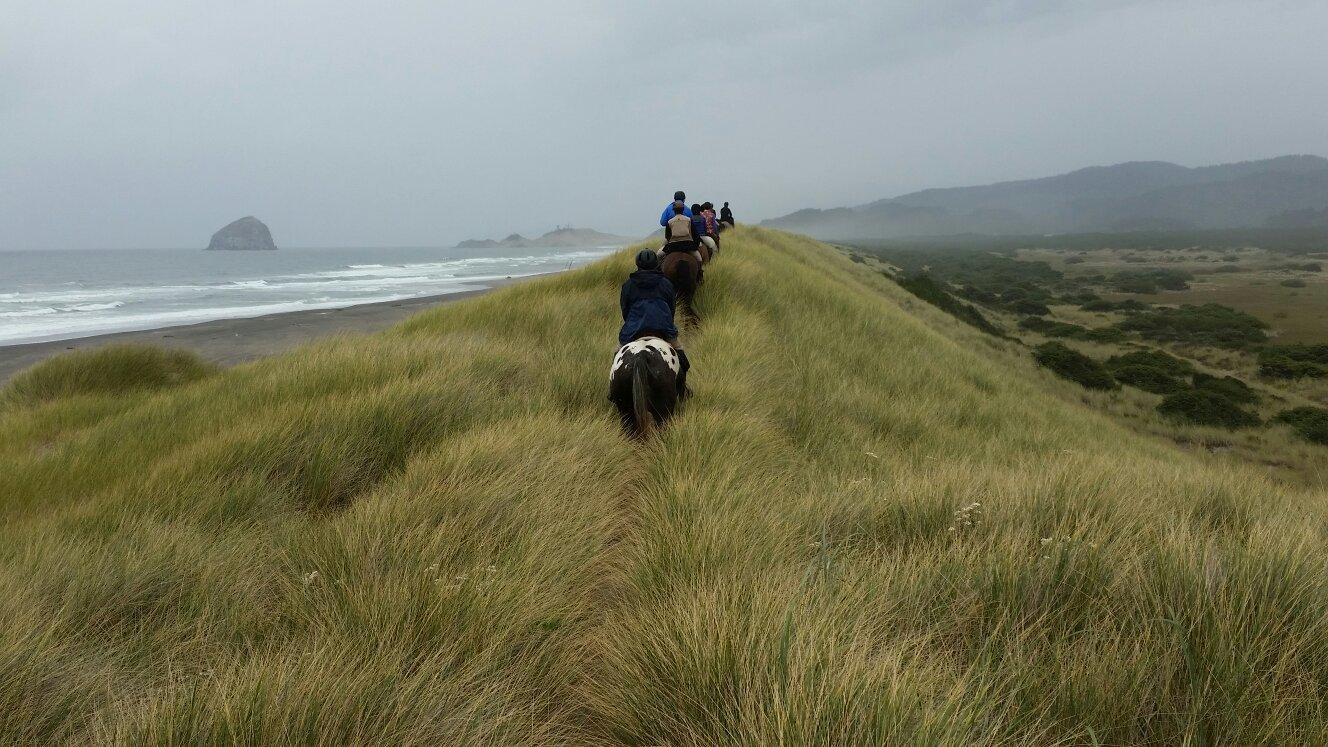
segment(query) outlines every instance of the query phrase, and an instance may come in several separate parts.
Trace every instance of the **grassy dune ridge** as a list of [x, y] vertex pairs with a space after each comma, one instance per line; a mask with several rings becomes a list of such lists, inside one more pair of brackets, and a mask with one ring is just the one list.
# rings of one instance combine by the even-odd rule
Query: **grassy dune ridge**
[[807, 743], [1322, 743], [1328, 740], [1328, 496], [1274, 484], [1252, 469], [1197, 457], [1132, 433], [1077, 401], [1084, 396], [1014, 351], [908, 296], [891, 282], [820, 244], [771, 230], [741, 229], [729, 237], [696, 302], [705, 324], [686, 332], [697, 395], [655, 442], [625, 440], [605, 396], [620, 284], [632, 253], [421, 314], [388, 333], [330, 341], [258, 363], [118, 394], [55, 387], [61, 396], [3, 400], [0, 409], [0, 589], [0, 741], [146, 743], [802, 744]]

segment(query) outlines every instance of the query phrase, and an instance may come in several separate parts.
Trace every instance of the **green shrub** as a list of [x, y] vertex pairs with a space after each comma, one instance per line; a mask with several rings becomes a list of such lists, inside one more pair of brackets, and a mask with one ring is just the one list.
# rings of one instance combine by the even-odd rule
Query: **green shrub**
[[1211, 303], [1198, 306], [1159, 307], [1132, 316], [1115, 325], [1121, 330], [1137, 332], [1148, 339], [1192, 343], [1234, 349], [1244, 348], [1265, 341], [1267, 324], [1249, 314], [1218, 304]]
[[999, 296], [992, 292], [970, 285], [966, 285], [961, 288], [959, 294], [963, 297], [983, 304], [994, 305], [999, 303]]
[[1174, 377], [1183, 377], [1191, 375], [1195, 372], [1194, 366], [1188, 361], [1171, 355], [1163, 351], [1155, 349], [1149, 349], [1130, 352], [1108, 358], [1105, 364], [1111, 371], [1130, 366], [1146, 366], [1160, 369], [1168, 375]]
[[1049, 308], [1045, 303], [1031, 299], [1022, 298], [1014, 301], [1007, 304], [1007, 308], [1012, 311], [1017, 313], [1031, 315], [1045, 315], [1051, 313]]
[[1087, 330], [1087, 328], [1079, 325], [1051, 320], [1035, 316], [1028, 316], [1019, 322], [1019, 327], [1053, 337], [1070, 337]]
[[200, 379], [213, 372], [215, 367], [204, 362], [191, 352], [139, 344], [119, 344], [68, 353], [53, 357], [15, 375], [0, 393], [0, 401], [22, 405], [28, 405], [80, 394], [115, 394], [164, 388]]
[[1317, 378], [1328, 376], [1328, 344], [1312, 345], [1294, 344], [1290, 345], [1267, 346], [1259, 352], [1260, 375], [1267, 378], [1280, 379]]
[[1180, 270], [1165, 268], [1150, 269], [1117, 273], [1112, 280], [1113, 287], [1122, 292], [1139, 293], [1155, 293], [1159, 290], [1184, 290], [1188, 288], [1188, 281], [1193, 277], [1191, 273]]
[[1168, 419], [1178, 422], [1197, 425], [1235, 429], [1258, 426], [1261, 422], [1256, 415], [1243, 409], [1235, 403], [1221, 395], [1210, 391], [1194, 390], [1187, 390], [1168, 395], [1157, 407], [1158, 412]]
[[984, 332], [999, 337], [1004, 336], [1001, 330], [983, 316], [977, 308], [961, 302], [955, 298], [938, 283], [927, 275], [917, 275], [896, 280], [900, 286], [917, 297], [939, 308], [954, 317]]
[[1038, 363], [1059, 376], [1070, 380], [1090, 389], [1108, 390], [1116, 388], [1117, 384], [1111, 374], [1098, 362], [1060, 343], [1049, 342], [1038, 346], [1034, 351], [1034, 356]]
[[1157, 394], [1170, 394], [1184, 390], [1188, 386], [1184, 382], [1174, 377], [1165, 370], [1148, 365], [1132, 364], [1111, 369], [1113, 376], [1121, 383], [1149, 392]]
[[1061, 303], [1080, 306], [1102, 300], [1096, 293], [1087, 291], [1065, 294], [1059, 299]]
[[1313, 363], [1328, 366], [1328, 344], [1309, 345], [1301, 344], [1290, 344], [1286, 345], [1275, 345], [1265, 346], [1260, 352], [1260, 358], [1284, 358], [1295, 361]]
[[1117, 342], [1124, 338], [1124, 334], [1119, 330], [1113, 327], [1103, 328], [1090, 328], [1079, 325], [1036, 317], [1027, 317], [1020, 321], [1020, 327], [1051, 337], [1055, 337], [1098, 342]]
[[1307, 406], [1286, 410], [1278, 414], [1275, 419], [1289, 425], [1299, 433], [1305, 439], [1315, 443], [1328, 445], [1328, 409]]
[[1133, 299], [1129, 299], [1121, 301], [1113, 301], [1102, 299], [1082, 304], [1080, 308], [1087, 311], [1111, 311], [1132, 312], [1143, 311], [1152, 308], [1149, 304]]
[[1328, 367], [1311, 362], [1299, 361], [1280, 356], [1260, 358], [1259, 374], [1265, 378], [1278, 379], [1320, 378], [1328, 376]]
[[1103, 343], [1116, 342], [1120, 342], [1126, 339], [1126, 335], [1122, 331], [1115, 327], [1104, 327], [1100, 328], [1087, 328], [1083, 336], [1074, 338], [1083, 340]]
[[1259, 395], [1243, 381], [1232, 376], [1217, 377], [1201, 373], [1195, 373], [1192, 378], [1192, 383], [1195, 389], [1211, 392], [1225, 397], [1236, 404], [1252, 404], [1259, 401]]
[[1279, 284], [1285, 287], [1296, 288], [1303, 288], [1307, 286], [1306, 281], [1299, 279], [1293, 278], [1291, 279], [1284, 280]]

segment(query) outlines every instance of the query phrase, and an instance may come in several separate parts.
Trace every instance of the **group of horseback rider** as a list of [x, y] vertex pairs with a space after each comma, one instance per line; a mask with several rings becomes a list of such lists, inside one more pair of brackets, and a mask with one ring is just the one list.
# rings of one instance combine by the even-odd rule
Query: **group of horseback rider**
[[[672, 411], [674, 400], [687, 397], [686, 375], [691, 365], [679, 341], [675, 313], [679, 298], [687, 303], [703, 276], [702, 268], [719, 253], [721, 231], [734, 225], [733, 214], [726, 201], [717, 216], [712, 203], [686, 204], [686, 194], [679, 190], [660, 216], [660, 225], [664, 227], [664, 244], [659, 250], [643, 249], [635, 257], [636, 269], [621, 287], [620, 305], [623, 321], [618, 340], [619, 348], [611, 374], [610, 398], [618, 402], [626, 425], [633, 421], [631, 406], [632, 386], [628, 379], [628, 368], [654, 366], [656, 370], [649, 378], [660, 390], [665, 367], [674, 373], [667, 402], [648, 403], [655, 419], [663, 420]], [[646, 392], [638, 391], [646, 386], [644, 378], [637, 378], [636, 422], [638, 427]], [[638, 360], [644, 354], [650, 361]]]

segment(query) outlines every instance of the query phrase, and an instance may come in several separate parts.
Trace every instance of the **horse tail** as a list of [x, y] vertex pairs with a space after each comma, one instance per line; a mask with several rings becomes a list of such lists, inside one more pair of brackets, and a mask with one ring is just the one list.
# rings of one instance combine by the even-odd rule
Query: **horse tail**
[[679, 295], [689, 301], [694, 295], [698, 285], [697, 281], [700, 267], [700, 263], [689, 256], [679, 261], [677, 271], [679, 281], [677, 290]]
[[644, 363], [639, 359], [633, 362], [632, 385], [632, 404], [637, 433], [643, 437], [648, 437], [653, 433], [655, 424], [648, 397], [648, 382]]

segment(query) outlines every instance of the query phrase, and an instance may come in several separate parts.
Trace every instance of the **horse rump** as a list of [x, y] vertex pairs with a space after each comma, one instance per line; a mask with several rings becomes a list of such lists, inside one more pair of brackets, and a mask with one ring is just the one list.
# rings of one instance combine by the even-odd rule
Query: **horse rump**
[[611, 373], [609, 398], [617, 407], [624, 430], [637, 437], [648, 437], [671, 416], [677, 405], [676, 370], [665, 360], [657, 345], [668, 345], [662, 342], [648, 339], [632, 343], [620, 350]]
[[697, 289], [700, 266], [695, 257], [690, 252], [676, 251], [665, 255], [662, 266], [662, 272], [672, 283], [681, 300], [690, 300]]

